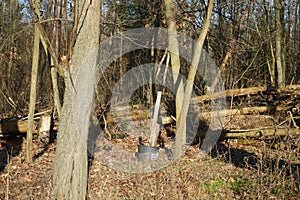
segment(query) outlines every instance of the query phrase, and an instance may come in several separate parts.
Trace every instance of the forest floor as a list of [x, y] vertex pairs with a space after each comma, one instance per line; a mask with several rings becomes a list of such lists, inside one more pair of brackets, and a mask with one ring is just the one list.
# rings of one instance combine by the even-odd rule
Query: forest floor
[[[243, 139], [228, 139], [219, 141], [209, 156], [200, 159], [199, 144], [190, 146], [182, 157], [166, 166], [152, 172], [142, 173], [129, 173], [104, 164], [101, 160], [97, 159], [90, 160], [88, 191], [88, 199], [216, 199], [300, 199], [300, 162], [299, 149], [294, 145], [299, 142], [299, 136], [286, 136], [275, 138]], [[55, 155], [55, 142], [42, 143], [36, 137], [33, 144], [34, 162], [29, 164], [25, 162], [25, 150], [26, 142], [25, 137], [1, 138], [0, 143], [0, 199], [49, 199], [51, 191], [51, 180]], [[113, 133], [113, 126], [110, 132], [111, 140], [115, 145], [119, 145], [133, 152], [137, 150], [138, 141], [136, 135]], [[242, 123], [240, 118], [236, 121], [231, 119], [233, 124], [239, 128], [239, 123], [244, 125], [248, 123], [250, 127], [258, 123], [268, 125], [268, 122], [264, 122], [260, 119], [255, 120], [252, 115], [252, 122], [245, 118]]]

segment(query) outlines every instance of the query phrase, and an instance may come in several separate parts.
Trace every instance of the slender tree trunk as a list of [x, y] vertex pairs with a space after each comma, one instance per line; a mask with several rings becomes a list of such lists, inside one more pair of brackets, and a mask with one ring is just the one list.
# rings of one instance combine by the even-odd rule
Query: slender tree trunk
[[[265, 52], [267, 52], [270, 50], [271, 55], [271, 59], [269, 59], [269, 55], [270, 54], [266, 53], [266, 56], [267, 64], [270, 76], [270, 82], [271, 86], [275, 86], [276, 85], [276, 81], [275, 70], [276, 72], [275, 63], [276, 63], [273, 46], [271, 39], [268, 43], [270, 44], [268, 46], [264, 46], [265, 50]], [[264, 5], [264, 16], [266, 23], [266, 32], [268, 36], [269, 38], [270, 36], [270, 28], [269, 17], [269, 13], [270, 13], [268, 9], [267, 10], [267, 5], [266, 0], [263, 0], [262, 4]], [[259, 34], [261, 36], [259, 32], [258, 25], [257, 27], [257, 31]]]
[[199, 37], [197, 41], [196, 47], [195, 47], [189, 73], [188, 76], [184, 94], [183, 105], [180, 116], [179, 121], [179, 128], [178, 128], [176, 133], [175, 148], [175, 154], [174, 152], [175, 157], [178, 157], [182, 155], [183, 147], [185, 146], [186, 142], [186, 120], [191, 98], [193, 87], [195, 77], [197, 70], [197, 68], [200, 58], [203, 45], [205, 39], [210, 25], [210, 20], [212, 12], [214, 1], [210, 0], [208, 6], [207, 14], [205, 22], [203, 28]]
[[282, 50], [281, 51], [281, 60], [283, 75], [283, 84], [280, 86], [286, 86], [286, 54], [286, 43], [287, 37], [286, 32], [286, 28], [284, 27], [286, 23], [285, 24], [284, 18], [285, 12], [284, 14], [285, 8], [285, 3], [283, 2], [281, 2], [280, 18], [281, 36], [282, 40], [281, 41]]
[[285, 86], [285, 70], [283, 65], [282, 64], [282, 33], [281, 14], [281, 1], [279, 0], [275, 0], [275, 12], [276, 30], [276, 42], [275, 40], [276, 46], [276, 50], [275, 54], [276, 60], [277, 74], [278, 86]]
[[[54, 23], [54, 32], [52, 42], [54, 44], [55, 50], [55, 55], [57, 56], [57, 60], [60, 61], [62, 60], [60, 58], [63, 56], [61, 51], [62, 47], [61, 38], [62, 40], [62, 33], [61, 35], [62, 29], [62, 25], [61, 20], [56, 20]], [[59, 91], [57, 81], [57, 69], [53, 67], [51, 67], [51, 76], [53, 92], [54, 102], [55, 106], [57, 110], [58, 115], [59, 119], [61, 115], [61, 105], [59, 95]], [[53, 6], [55, 7], [54, 11], [55, 9], [54, 17], [58, 19], [61, 19], [62, 17], [62, 0], [57, 0], [55, 4]]]
[[[180, 69], [179, 47], [177, 36], [176, 23], [174, 13], [174, 5], [172, 0], [165, 0], [166, 11], [166, 15], [168, 26], [168, 44], [171, 60], [172, 69], [174, 84], [176, 89], [176, 98], [175, 102], [176, 112], [176, 127], [178, 130], [179, 126], [179, 121], [183, 104], [184, 94], [184, 89], [183, 82], [180, 77], [179, 79]], [[181, 140], [185, 141], [185, 134], [181, 135]]]
[[[218, 75], [220, 75], [225, 71], [227, 63], [228, 63], [229, 58], [230, 58], [235, 47], [235, 45], [238, 39], [239, 39], [239, 35], [242, 28], [243, 23], [246, 17], [246, 14], [250, 11], [251, 5], [253, 2], [253, 0], [250, 0], [250, 1], [247, 7], [243, 12], [239, 21], [237, 29], [237, 33], [232, 39], [229, 44], [229, 49], [226, 54], [222, 61], [220, 68], [218, 72]], [[218, 82], [218, 76], [216, 76], [212, 84], [210, 89], [212, 92], [214, 91], [216, 86]]]
[[[52, 199], [67, 200], [79, 200], [86, 199], [86, 193], [88, 176], [87, 149], [88, 128], [79, 132], [74, 121], [75, 117], [73, 112], [74, 90], [71, 77], [75, 77], [83, 60], [88, 56], [91, 51], [98, 47], [99, 41], [100, 5], [100, 1], [91, 1], [81, 0], [77, 2], [79, 6], [78, 13], [83, 13], [77, 16], [78, 21], [77, 28], [77, 36], [73, 51], [71, 58], [70, 74], [65, 77], [65, 82], [66, 86], [59, 130], [57, 140], [56, 154], [54, 166], [53, 184]], [[89, 59], [91, 65], [96, 64], [97, 57], [95, 56]], [[81, 120], [83, 124], [88, 125], [89, 121], [89, 118], [85, 118]], [[94, 92], [94, 85], [90, 83], [90, 88], [87, 89]], [[88, 115], [90, 112], [89, 108], [83, 111]], [[87, 101], [92, 101], [92, 99], [87, 99]]]
[[61, 106], [59, 94], [59, 90], [57, 82], [58, 82], [57, 75], [57, 69], [55, 67], [51, 67], [51, 78], [52, 82], [53, 94], [54, 104], [57, 111], [58, 116], [59, 120], [61, 116]]
[[13, 80], [11, 78], [13, 70], [13, 66], [14, 62], [13, 63], [14, 57], [14, 53], [16, 53], [15, 41], [16, 29], [17, 20], [15, 16], [17, 14], [19, 5], [17, 0], [14, 0], [10, 1], [10, 16], [12, 25], [10, 28], [11, 31], [10, 36], [10, 54], [8, 66], [8, 72], [7, 74], [8, 78], [8, 82], [7, 86], [9, 95], [11, 95], [12, 91], [11, 85]]
[[[51, 76], [53, 92], [54, 105], [57, 111], [58, 115], [59, 119], [60, 118], [61, 112], [61, 105], [59, 95], [59, 91], [57, 82], [57, 69], [55, 67], [51, 67]], [[44, 49], [46, 56], [47, 58], [48, 56], [48, 47], [46, 42], [41, 33], [40, 35], [40, 39]], [[51, 57], [51, 62], [53, 62], [53, 60]]]
[[[38, 28], [36, 24], [35, 26], [34, 37], [34, 45], [32, 61], [31, 83], [30, 92], [30, 102], [29, 106], [28, 123], [27, 135], [26, 146], [26, 158], [27, 162], [32, 162], [32, 157], [33, 159], [32, 152], [32, 141], [33, 127], [34, 117], [36, 98], [37, 78], [39, 61], [39, 57], [40, 33]], [[35, 12], [39, 14], [40, 12], [40, 0], [35, 0], [34, 3]]]

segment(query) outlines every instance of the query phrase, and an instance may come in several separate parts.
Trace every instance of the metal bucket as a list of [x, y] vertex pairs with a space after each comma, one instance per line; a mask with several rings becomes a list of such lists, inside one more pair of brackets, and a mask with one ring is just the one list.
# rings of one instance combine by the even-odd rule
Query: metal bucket
[[152, 160], [156, 160], [158, 159], [159, 151], [159, 147], [149, 146], [138, 145], [138, 149], [137, 156], [138, 160], [143, 161]]

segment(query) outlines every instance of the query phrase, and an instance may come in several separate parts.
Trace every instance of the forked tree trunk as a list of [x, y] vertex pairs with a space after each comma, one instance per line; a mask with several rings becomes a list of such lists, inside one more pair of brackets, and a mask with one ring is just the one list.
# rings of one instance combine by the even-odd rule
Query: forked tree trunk
[[168, 26], [168, 49], [170, 53], [172, 69], [173, 75], [174, 83], [177, 87], [176, 100], [176, 118], [179, 119], [180, 114], [183, 100], [184, 90], [183, 83], [181, 79], [179, 78], [180, 70], [179, 46], [177, 38], [176, 22], [175, 19], [173, 0], [165, 0], [166, 11], [166, 15]]
[[212, 12], [214, 1], [210, 0], [208, 4], [207, 16], [200, 35], [197, 41], [193, 54], [192, 61], [189, 72], [185, 89], [184, 93], [184, 97], [182, 105], [183, 105], [181, 110], [178, 127], [176, 134], [175, 146], [175, 150], [174, 154], [175, 158], [181, 156], [183, 152], [183, 149], [186, 143], [186, 121], [187, 115], [189, 108], [193, 87], [195, 77], [197, 70], [197, 68], [200, 58], [203, 45], [205, 39], [210, 25], [210, 20]]
[[[182, 105], [183, 107], [184, 91], [183, 80], [179, 77], [180, 71], [180, 65], [179, 48], [179, 44], [177, 38], [176, 22], [175, 18], [174, 9], [174, 4], [172, 0], [165, 0], [166, 13], [166, 17], [168, 25], [168, 49], [170, 53], [172, 69], [172, 72], [174, 83], [176, 90], [176, 97], [175, 101], [176, 113], [176, 127], [178, 130], [179, 126], [179, 121], [181, 113]], [[181, 140], [185, 141], [185, 134], [184, 134], [182, 135], [181, 136]], [[184, 132], [185, 132], [185, 127], [182, 127]]]
[[[64, 102], [61, 115], [60, 125], [58, 133], [56, 150], [56, 154], [54, 166], [53, 187], [51, 198], [53, 199], [70, 200], [79, 200], [86, 199], [86, 194], [88, 175], [87, 150], [87, 145], [88, 129], [78, 132], [74, 122], [73, 110], [72, 109], [74, 98], [73, 94], [74, 90], [72, 80], [66, 76], [65, 81], [66, 88], [65, 91]], [[100, 1], [91, 1], [81, 0], [77, 2], [79, 6], [77, 12], [78, 25], [76, 42], [71, 57], [70, 76], [74, 78], [79, 69], [81, 63], [89, 54], [93, 50], [98, 47], [99, 39], [100, 5]], [[93, 57], [89, 57], [90, 64], [95, 64], [97, 58], [96, 55]], [[89, 118], [87, 119], [81, 119], [83, 124], [89, 123]], [[91, 83], [89, 90], [94, 91], [94, 86]], [[88, 101], [92, 101], [90, 98]]]

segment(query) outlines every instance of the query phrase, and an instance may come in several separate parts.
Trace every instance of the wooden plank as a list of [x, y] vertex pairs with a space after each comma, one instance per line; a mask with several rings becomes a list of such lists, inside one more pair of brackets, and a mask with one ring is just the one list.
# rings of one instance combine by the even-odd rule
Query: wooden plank
[[50, 130], [51, 124], [51, 116], [49, 115], [43, 115], [41, 118], [39, 132], [40, 134], [46, 132], [47, 134]]
[[159, 133], [159, 124], [157, 123], [159, 111], [160, 104], [162, 92], [160, 91], [158, 91], [155, 107], [154, 112], [153, 118], [151, 122], [150, 131], [150, 135], [149, 142], [150, 146], [154, 146], [156, 145], [156, 141]]

